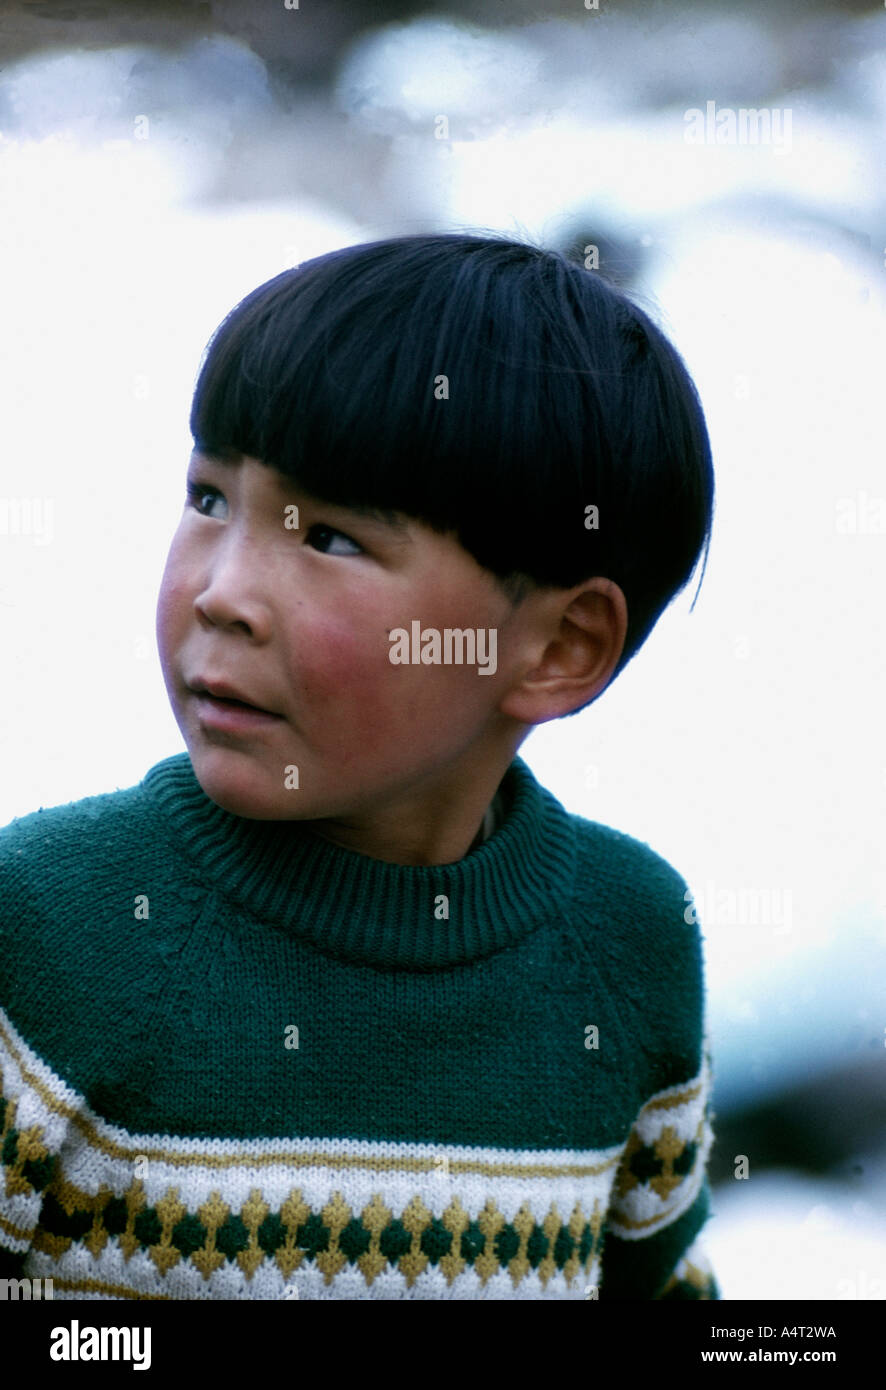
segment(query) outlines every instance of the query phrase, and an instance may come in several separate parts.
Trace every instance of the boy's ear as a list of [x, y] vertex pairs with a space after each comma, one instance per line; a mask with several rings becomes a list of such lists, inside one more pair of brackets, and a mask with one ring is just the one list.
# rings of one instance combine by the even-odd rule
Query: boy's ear
[[569, 590], [545, 590], [534, 595], [525, 603], [527, 668], [498, 704], [499, 712], [528, 724], [538, 724], [568, 713], [592, 701], [609, 683], [621, 657], [627, 633], [627, 605], [623, 590], [610, 579], [596, 578]]

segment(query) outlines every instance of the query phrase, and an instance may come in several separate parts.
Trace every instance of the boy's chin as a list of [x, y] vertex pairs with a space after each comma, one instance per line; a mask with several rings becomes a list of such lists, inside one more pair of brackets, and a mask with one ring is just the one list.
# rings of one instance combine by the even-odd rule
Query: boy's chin
[[291, 790], [285, 785], [283, 768], [275, 775], [254, 759], [235, 750], [214, 749], [209, 752], [190, 752], [191, 764], [197, 780], [207, 797], [223, 810], [242, 818], [260, 820], [291, 820], [303, 818], [306, 808], [298, 803], [300, 792], [294, 784], [295, 778], [291, 772], [286, 780], [293, 782]]

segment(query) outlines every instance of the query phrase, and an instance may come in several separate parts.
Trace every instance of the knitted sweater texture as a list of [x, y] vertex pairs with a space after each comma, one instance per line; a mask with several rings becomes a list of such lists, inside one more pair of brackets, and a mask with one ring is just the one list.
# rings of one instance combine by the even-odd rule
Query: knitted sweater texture
[[229, 814], [205, 795], [184, 752], [157, 763], [136, 786], [18, 817], [0, 831], [0, 1276], [52, 1280], [55, 1299], [718, 1299], [719, 1290], [698, 1235], [710, 1213], [711, 1065], [705, 1022], [702, 942], [682, 877], [644, 843], [566, 811], [517, 757], [501, 782], [506, 812], [493, 835], [454, 864], [412, 867], [383, 862], [336, 846], [297, 822], [254, 821]]

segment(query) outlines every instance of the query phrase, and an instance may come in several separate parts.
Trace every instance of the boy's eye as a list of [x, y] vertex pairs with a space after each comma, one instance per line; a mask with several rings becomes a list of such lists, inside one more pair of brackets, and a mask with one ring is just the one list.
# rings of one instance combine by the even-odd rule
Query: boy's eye
[[[328, 553], [338, 555], [351, 555], [364, 553], [362, 547], [348, 535], [329, 526], [321, 524], [314, 524], [308, 528], [306, 535], [307, 542], [322, 553]], [[203, 508], [203, 502], [208, 499], [212, 503], [218, 501], [225, 502], [223, 495], [214, 487], [188, 481], [187, 486], [188, 503], [199, 515], [212, 519], [220, 519], [211, 516], [211, 512]], [[340, 542], [344, 542], [345, 548], [340, 547]], [[333, 549], [333, 544], [339, 548]]]
[[[318, 549], [323, 553], [341, 554], [362, 554], [362, 547], [350, 537], [334, 528], [321, 524], [316, 524], [309, 527], [306, 538], [308, 543]], [[340, 550], [332, 550], [329, 543], [333, 539], [337, 541], [344, 541], [350, 549]]]
[[211, 500], [224, 500], [221, 494], [216, 489], [188, 481], [187, 486], [187, 494], [188, 502], [201, 516], [210, 516], [202, 507], [202, 502], [207, 496]]

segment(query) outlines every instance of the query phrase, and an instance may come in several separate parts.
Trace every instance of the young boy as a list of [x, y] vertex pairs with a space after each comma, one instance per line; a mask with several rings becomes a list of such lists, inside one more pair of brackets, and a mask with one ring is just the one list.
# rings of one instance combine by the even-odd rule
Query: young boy
[[413, 235], [347, 248], [283, 272], [239, 303], [212, 338], [195, 390], [186, 506], [169, 554], [157, 608], [163, 678], [188, 750], [156, 764], [138, 786], [19, 817], [0, 833], [2, 1144], [0, 1275], [53, 1281], [54, 1298], [718, 1299], [719, 1289], [696, 1239], [709, 1214], [710, 1075], [700, 934], [682, 877], [642, 842], [566, 811], [516, 754], [534, 725], [584, 709], [620, 672], [693, 571], [710, 534], [714, 483], [704, 415], [680, 357], [644, 314], [600, 277], [556, 254], [495, 235]]

